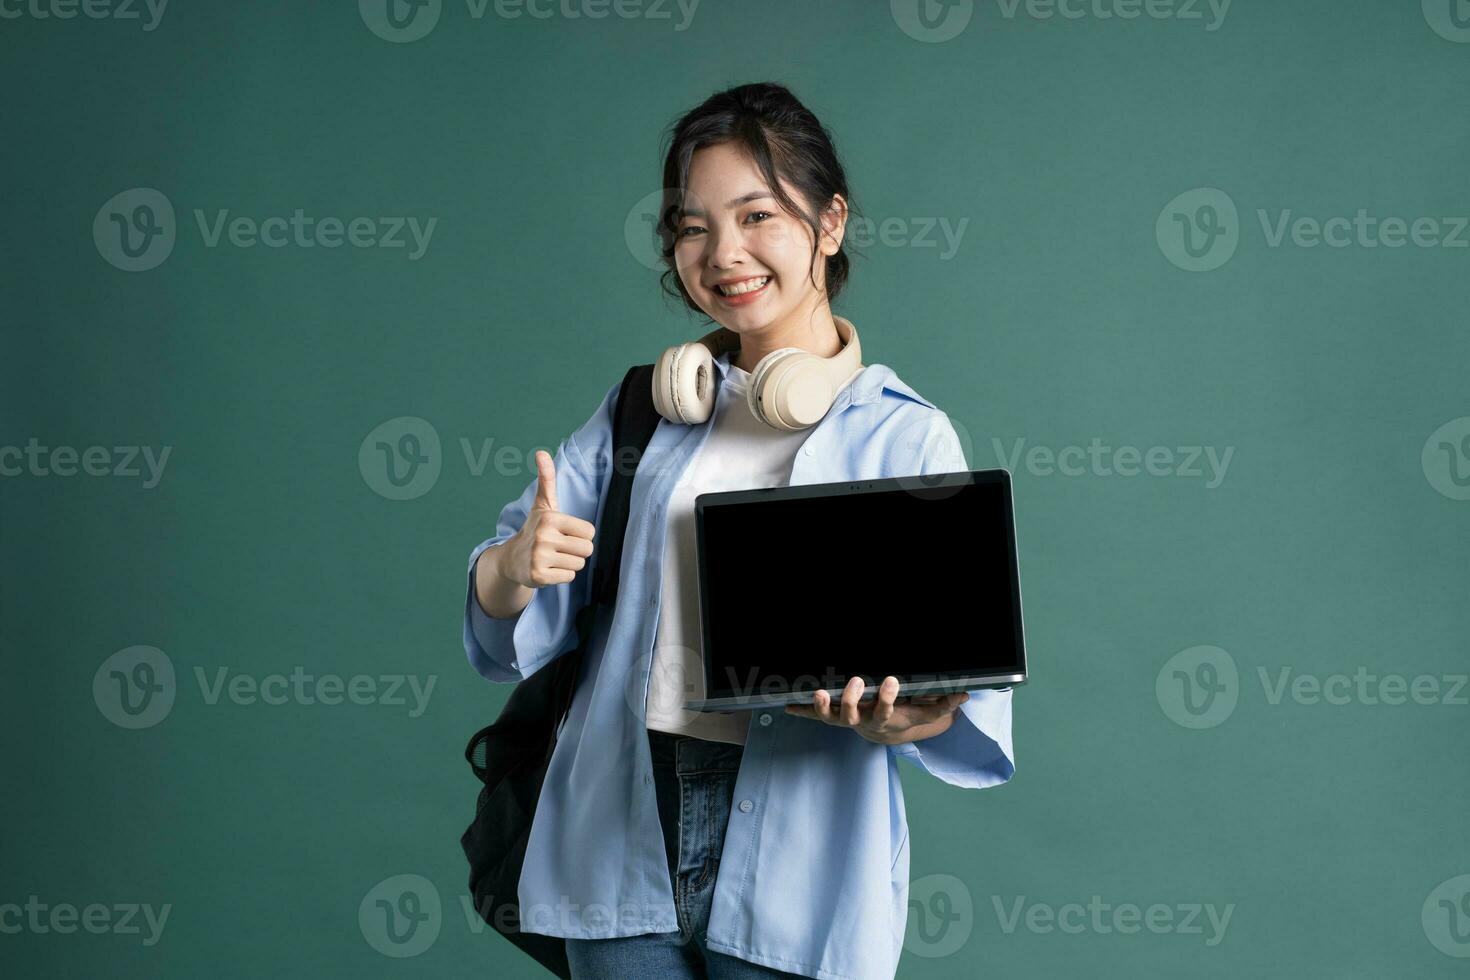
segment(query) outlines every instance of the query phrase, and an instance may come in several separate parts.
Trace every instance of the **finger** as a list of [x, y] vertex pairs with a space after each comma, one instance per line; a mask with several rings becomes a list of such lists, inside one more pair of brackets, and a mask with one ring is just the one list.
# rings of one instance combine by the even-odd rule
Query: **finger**
[[880, 726], [885, 725], [894, 714], [894, 706], [899, 686], [897, 678], [890, 675], [886, 677], [880, 686], [876, 703], [871, 718], [871, 723]]
[[860, 712], [858, 706], [858, 700], [866, 686], [861, 676], [853, 676], [847, 683], [843, 692], [840, 708], [840, 719], [842, 724], [851, 727], [856, 726], [861, 719]]
[[587, 562], [586, 557], [558, 550], [548, 554], [542, 561], [542, 567], [549, 568], [567, 569], [576, 572], [584, 568]]
[[820, 689], [813, 694], [813, 709], [815, 717], [827, 723], [833, 723], [835, 713], [832, 709], [830, 696], [827, 691]]
[[538, 450], [535, 455], [538, 474], [538, 487], [533, 506], [553, 511], [558, 510], [556, 487], [556, 477], [554, 459], [546, 450]]
[[587, 540], [595, 539], [596, 528], [592, 523], [569, 513], [559, 512], [551, 512], [542, 520], [566, 535]]
[[817, 699], [817, 695], [825, 695], [825, 692], [819, 691], [813, 693], [813, 698], [811, 704], [787, 704], [784, 709], [789, 713], [817, 720], [827, 720]]
[[554, 534], [551, 539], [558, 552], [578, 556], [585, 558], [591, 555], [595, 547], [593, 541], [583, 536], [564, 533]]
[[840, 699], [834, 699], [829, 691], [820, 688], [814, 695], [814, 701], [818, 717], [828, 724], [839, 725], [843, 724], [842, 719], [842, 703]]

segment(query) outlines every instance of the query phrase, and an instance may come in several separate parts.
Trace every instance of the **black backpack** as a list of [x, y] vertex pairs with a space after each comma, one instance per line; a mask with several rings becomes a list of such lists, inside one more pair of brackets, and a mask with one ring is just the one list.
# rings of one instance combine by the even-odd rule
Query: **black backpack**
[[613, 429], [613, 454], [606, 498], [597, 535], [601, 547], [593, 553], [591, 600], [576, 615], [579, 645], [516, 684], [496, 721], [473, 735], [464, 755], [483, 786], [479, 792], [475, 817], [460, 839], [470, 867], [469, 886], [477, 912], [492, 927], [563, 980], [571, 980], [564, 938], [520, 931], [518, 885], [537, 801], [563, 718], [569, 709], [597, 606], [615, 604], [624, 534], [627, 528], [633, 474], [660, 419], [652, 402], [652, 364], [630, 367], [619, 390]]

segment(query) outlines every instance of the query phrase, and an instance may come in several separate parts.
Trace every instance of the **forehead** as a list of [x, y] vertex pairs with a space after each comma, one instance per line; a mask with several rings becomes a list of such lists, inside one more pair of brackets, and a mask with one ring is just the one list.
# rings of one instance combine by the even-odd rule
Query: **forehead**
[[682, 210], [684, 214], [704, 216], [712, 208], [717, 211], [734, 209], [753, 200], [764, 199], [774, 206], [776, 201], [754, 160], [741, 148], [729, 143], [700, 148], [692, 157], [687, 182], [687, 190]]

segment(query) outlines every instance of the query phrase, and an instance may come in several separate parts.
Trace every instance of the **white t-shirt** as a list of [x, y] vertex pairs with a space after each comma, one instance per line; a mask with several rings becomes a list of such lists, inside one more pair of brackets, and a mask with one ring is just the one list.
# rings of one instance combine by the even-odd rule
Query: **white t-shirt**
[[[746, 402], [750, 373], [727, 361], [727, 373], [722, 382], [709, 423], [712, 427], [699, 453], [689, 463], [668, 499], [661, 602], [646, 708], [647, 728], [744, 745], [752, 709], [736, 710], [727, 714], [689, 711], [680, 707], [685, 700], [705, 697], [693, 498], [700, 493], [788, 486], [795, 455], [811, 429], [785, 433], [753, 417]], [[750, 600], [751, 614], [759, 615], [760, 589], [752, 589]]]

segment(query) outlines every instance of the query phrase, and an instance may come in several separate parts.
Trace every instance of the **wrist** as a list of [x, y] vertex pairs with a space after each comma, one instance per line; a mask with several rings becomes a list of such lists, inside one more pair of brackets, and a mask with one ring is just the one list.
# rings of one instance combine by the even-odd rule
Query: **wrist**
[[515, 537], [483, 551], [475, 563], [475, 594], [482, 611], [490, 618], [503, 619], [513, 619], [528, 605], [535, 591], [507, 577], [503, 570], [503, 563], [506, 548]]

